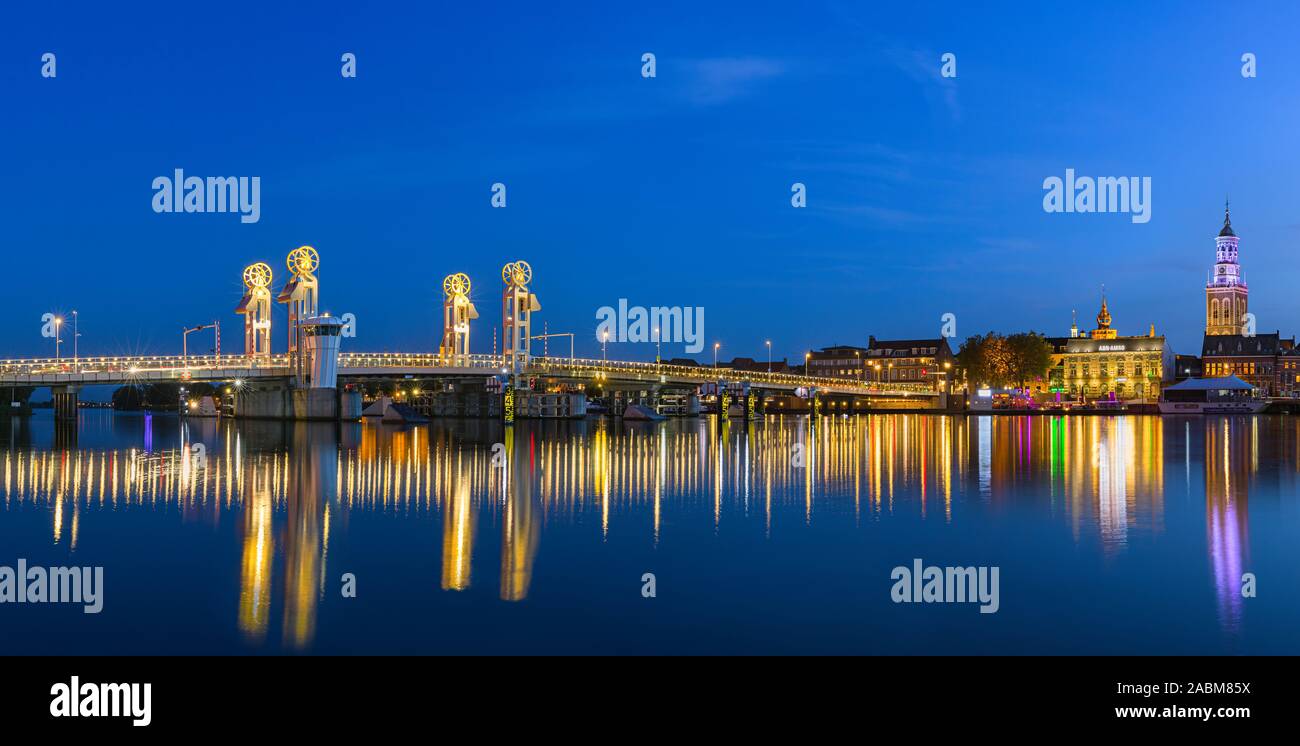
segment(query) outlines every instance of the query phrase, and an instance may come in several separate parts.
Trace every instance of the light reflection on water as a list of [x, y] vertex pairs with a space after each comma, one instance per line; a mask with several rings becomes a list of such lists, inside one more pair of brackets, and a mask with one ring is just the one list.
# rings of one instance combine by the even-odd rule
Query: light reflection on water
[[[889, 568], [921, 556], [974, 565], [991, 555], [1013, 579], [1018, 572], [1114, 594], [1115, 613], [1195, 615], [1199, 598], [1212, 603], [1216, 629], [1192, 633], [1194, 651], [1237, 650], [1250, 600], [1241, 598], [1241, 574], [1252, 570], [1249, 494], [1263, 489], [1274, 525], [1269, 546], [1288, 550], [1294, 531], [1300, 424], [1288, 418], [1049, 417], [880, 415], [824, 419], [814, 426], [798, 416], [717, 427], [708, 419], [634, 425], [605, 421], [521, 424], [507, 430], [492, 422], [460, 421], [405, 428], [377, 425], [187, 421], [85, 412], [75, 445], [60, 441], [40, 418], [0, 425], [1, 540], [7, 545], [54, 563], [103, 563], [111, 576], [115, 558], [141, 550], [117, 539], [125, 521], [134, 534], [236, 526], [211, 540], [221, 550], [231, 535], [238, 552], [214, 552], [212, 574], [235, 580], [230, 594], [220, 581], [195, 592], [212, 609], [232, 608], [230, 616], [185, 617], [185, 624], [238, 630], [238, 643], [215, 642], [199, 628], [175, 645], [198, 652], [313, 649], [333, 618], [355, 614], [339, 604], [407, 598], [411, 616], [443, 619], [453, 613], [511, 624], [491, 601], [542, 605], [554, 624], [604, 610], [612, 567], [648, 551], [666, 566], [705, 567], [738, 561], [737, 551], [774, 561], [794, 581], [828, 586], [795, 621], [804, 635], [836, 621], [821, 616], [844, 597], [840, 575], [851, 577], [879, 632], [894, 632], [886, 604]], [[1008, 595], [995, 634], [984, 640], [970, 617], [932, 622], [996, 651], [1044, 611], [1020, 613]], [[1173, 584], [1191, 591], [1161, 605], [1125, 592], [1122, 579], [1137, 574], [1146, 594], [1163, 591], [1136, 557], [1183, 568]], [[339, 600], [338, 577], [363, 557], [396, 577], [392, 584], [361, 576], [358, 600]], [[735, 598], [700, 588], [686, 614], [725, 615]], [[830, 650], [895, 651], [837, 631], [825, 643]], [[608, 610], [627, 627], [609, 634], [622, 645], [647, 621], [619, 607]], [[156, 609], [118, 609], [136, 625], [177, 622]], [[353, 636], [321, 646], [327, 651], [368, 652], [370, 641]], [[411, 550], [401, 525], [429, 526], [425, 549]], [[1203, 499], [1203, 546], [1185, 508]], [[1293, 643], [1262, 635], [1249, 642], [1266, 650], [1293, 650]], [[840, 557], [827, 576], [806, 577], [804, 565]], [[17, 517], [47, 514], [43, 540]], [[583, 561], [565, 545], [590, 543], [598, 562]], [[191, 564], [206, 563], [183, 543], [169, 549]], [[1295, 622], [1293, 601], [1266, 624]], [[1070, 614], [1070, 600], [1052, 597], [1037, 602]], [[448, 593], [474, 598], [472, 607], [441, 603]], [[1174, 531], [1166, 524], [1167, 502], [1178, 493]], [[669, 637], [658, 650], [694, 649], [683, 640]], [[417, 576], [427, 558], [441, 566], [431, 579]], [[445, 650], [410, 638], [409, 649]], [[333, 550], [353, 564], [331, 568]], [[759, 533], [738, 550], [736, 534]], [[206, 462], [195, 461], [194, 444], [201, 445]], [[767, 649], [761, 636], [744, 649]], [[93, 540], [93, 556], [78, 550]], [[1093, 647], [1107, 649], [1100, 632]]]

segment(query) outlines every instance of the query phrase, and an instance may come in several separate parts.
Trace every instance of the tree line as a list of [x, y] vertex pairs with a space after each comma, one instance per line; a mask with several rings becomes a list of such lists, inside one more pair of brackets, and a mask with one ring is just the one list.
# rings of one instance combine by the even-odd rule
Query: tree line
[[[163, 411], [176, 411], [180, 404], [180, 384], [172, 382], [157, 382], [144, 384], [129, 384], [116, 389], [111, 398], [114, 410], [123, 411], [138, 411], [144, 409]], [[186, 387], [186, 397], [197, 398], [204, 396], [215, 396], [219, 393], [213, 385], [203, 382], [195, 382]]]
[[973, 335], [962, 343], [956, 357], [959, 366], [964, 369], [968, 383], [974, 385], [984, 385], [1001, 388], [1013, 386], [1024, 388], [1028, 383], [1046, 376], [1052, 367], [1053, 347], [1043, 335], [1030, 331], [1008, 335], [991, 332], [981, 335]]

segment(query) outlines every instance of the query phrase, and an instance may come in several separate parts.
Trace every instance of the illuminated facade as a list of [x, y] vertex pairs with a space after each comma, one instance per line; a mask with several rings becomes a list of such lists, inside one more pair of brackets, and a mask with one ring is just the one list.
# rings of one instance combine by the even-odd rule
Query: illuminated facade
[[1165, 382], [1172, 381], [1174, 372], [1174, 355], [1163, 336], [1157, 336], [1153, 326], [1147, 336], [1121, 336], [1111, 326], [1112, 319], [1105, 299], [1097, 317], [1098, 327], [1087, 337], [1070, 338], [1067, 342], [1063, 362], [1062, 379], [1066, 393], [1080, 399], [1155, 400]]
[[1205, 377], [1210, 378], [1234, 375], [1257, 387], [1264, 396], [1286, 396], [1300, 389], [1300, 359], [1296, 353], [1295, 339], [1282, 339], [1279, 332], [1250, 335], [1206, 335], [1203, 340], [1202, 361]]
[[951, 377], [955, 359], [946, 338], [902, 340], [880, 340], [870, 335], [868, 347], [863, 356], [868, 367], [867, 380], [901, 383], [932, 383], [939, 389], [941, 380]]
[[1248, 288], [1243, 279], [1238, 259], [1238, 238], [1231, 227], [1228, 209], [1225, 203], [1225, 217], [1223, 226], [1216, 239], [1216, 262], [1205, 290], [1206, 314], [1205, 335], [1234, 335], [1242, 333], [1248, 308]]

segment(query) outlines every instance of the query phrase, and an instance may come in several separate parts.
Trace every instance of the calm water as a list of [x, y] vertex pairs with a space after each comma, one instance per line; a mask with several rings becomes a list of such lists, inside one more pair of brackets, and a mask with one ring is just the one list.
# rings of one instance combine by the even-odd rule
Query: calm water
[[[906, 653], [1299, 653], [1300, 591], [1300, 420], [1284, 417], [961, 417], [884, 415], [822, 420], [789, 417], [718, 429], [709, 419], [627, 425], [606, 421], [521, 424], [508, 433], [495, 423], [462, 421], [410, 427], [194, 421], [86, 411], [74, 442], [57, 432], [48, 411], [0, 427], [0, 565], [103, 565], [105, 610], [86, 616], [77, 605], [0, 605], [0, 653], [384, 653], [655, 652]], [[973, 604], [894, 604], [890, 571], [915, 559], [929, 564], [1000, 567], [1000, 611], [981, 615]], [[1258, 597], [1242, 598], [1241, 575], [1256, 574]], [[183, 455], [201, 443], [207, 464], [193, 468]], [[342, 598], [342, 574], [356, 576], [357, 598]], [[641, 577], [655, 573], [657, 597], [643, 598]], [[807, 466], [791, 465], [799, 443]]]

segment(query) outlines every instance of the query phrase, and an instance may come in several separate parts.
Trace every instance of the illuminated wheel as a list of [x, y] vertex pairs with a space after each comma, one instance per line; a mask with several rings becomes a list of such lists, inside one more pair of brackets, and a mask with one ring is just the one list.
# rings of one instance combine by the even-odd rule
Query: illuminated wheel
[[527, 262], [520, 260], [515, 263], [515, 274], [516, 284], [520, 286], [524, 286], [530, 283], [532, 275], [531, 267]]
[[319, 267], [319, 257], [315, 249], [309, 246], [302, 246], [289, 253], [287, 260], [287, 267], [294, 276], [311, 275]]
[[272, 280], [272, 269], [265, 263], [260, 262], [247, 266], [243, 273], [243, 280], [246, 286], [251, 289], [260, 289], [270, 287]]
[[514, 275], [515, 265], [514, 263], [507, 263], [502, 270], [502, 280], [507, 284], [512, 284]]
[[470, 282], [468, 276], [463, 273], [456, 273], [447, 276], [443, 282], [443, 286], [444, 294], [448, 297], [463, 296], [468, 294], [470, 287]]

